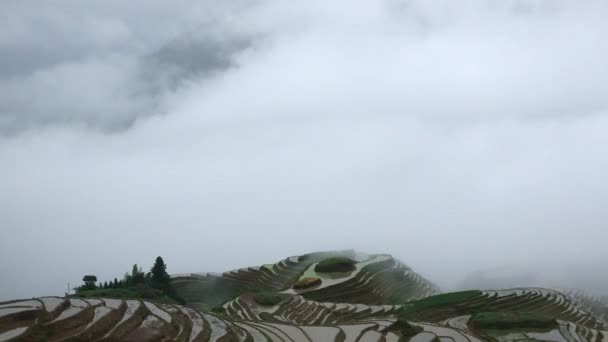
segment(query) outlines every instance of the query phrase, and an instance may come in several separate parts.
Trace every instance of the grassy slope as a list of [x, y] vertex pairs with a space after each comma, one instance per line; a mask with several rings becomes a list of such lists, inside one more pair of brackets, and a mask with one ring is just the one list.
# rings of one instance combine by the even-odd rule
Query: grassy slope
[[172, 280], [171, 284], [175, 288], [178, 293], [189, 305], [198, 309], [209, 310], [220, 306], [227, 301], [232, 299], [240, 295], [245, 292], [231, 282], [222, 278], [212, 279], [213, 280], [183, 279]]
[[414, 302], [407, 303], [403, 313], [404, 316], [428, 309], [443, 307], [459, 304], [482, 294], [482, 292], [478, 290], [468, 290], [470, 291], [465, 291], [446, 293], [425, 298]]
[[149, 300], [161, 303], [172, 304], [176, 304], [177, 302], [166, 295], [162, 293], [162, 291], [143, 286], [136, 286], [127, 288], [104, 289], [82, 290], [73, 296], [76, 297], [82, 298], [97, 297], [116, 298], [125, 299], [142, 299]]

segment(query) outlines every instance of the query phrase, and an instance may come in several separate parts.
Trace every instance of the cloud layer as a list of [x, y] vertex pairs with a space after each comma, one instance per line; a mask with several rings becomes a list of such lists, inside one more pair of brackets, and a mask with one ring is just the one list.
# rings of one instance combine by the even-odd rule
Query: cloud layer
[[[505, 265], [547, 266], [567, 279], [572, 264], [606, 265], [606, 222], [608, 121], [608, 49], [602, 39], [608, 32], [604, 18], [608, 6], [599, 1], [407, 1], [388, 0], [366, 3], [310, 1], [303, 5], [274, 1], [223, 5], [185, 1], [170, 6], [160, 2], [100, 2], [91, 9], [72, 1], [47, 3], [9, 2], [3, 4], [7, 29], [0, 36], [0, 50], [5, 51], [0, 72], [0, 211], [2, 219], [0, 299], [62, 293], [66, 282], [77, 283], [83, 273], [94, 273], [105, 280], [136, 263], [145, 265], [161, 254], [172, 272], [213, 271], [268, 262], [289, 255], [327, 249], [347, 248], [392, 253], [444, 288], [456, 288], [468, 272]], [[596, 291], [606, 279], [597, 278], [587, 288]]]

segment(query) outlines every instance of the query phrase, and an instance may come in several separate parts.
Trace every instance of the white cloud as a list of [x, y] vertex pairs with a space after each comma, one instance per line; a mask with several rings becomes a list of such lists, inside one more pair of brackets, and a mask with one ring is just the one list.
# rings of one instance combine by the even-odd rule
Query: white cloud
[[[38, 295], [62, 289], [67, 279], [76, 282], [83, 273], [96, 272], [101, 279], [112, 278], [132, 263], [145, 264], [161, 253], [173, 272], [223, 269], [267, 262], [289, 255], [317, 250], [354, 247], [362, 250], [392, 253], [444, 287], [454, 286], [469, 271], [501, 264], [583, 262], [606, 259], [604, 244], [608, 188], [603, 178], [608, 162], [605, 156], [608, 103], [605, 97], [608, 49], [600, 42], [608, 27], [601, 18], [607, 7], [600, 2], [511, 1], [499, 6], [490, 1], [382, 2], [363, 3], [314, 1], [303, 4], [269, 1], [227, 10], [213, 20], [201, 19], [214, 28], [213, 42], [225, 33], [233, 47], [235, 38], [250, 37], [246, 48], [226, 48], [229, 64], [181, 82], [178, 87], [163, 86], [140, 97], [138, 90], [149, 86], [133, 53], [112, 54], [112, 48], [98, 56], [65, 63], [0, 83], [6, 90], [0, 104], [27, 113], [35, 128], [3, 139], [0, 148], [0, 213], [6, 225], [0, 244], [0, 258], [18, 255], [29, 263], [15, 262], [1, 265], [11, 282], [24, 282], [0, 295], [6, 297]], [[127, 118], [137, 123], [121, 133], [106, 135], [94, 129]], [[24, 274], [47, 272], [44, 284], [22, 280]], [[65, 265], [65, 271], [49, 273], [50, 266]], [[92, 129], [85, 130], [67, 123], [75, 121]], [[39, 124], [53, 120], [51, 128]], [[108, 36], [122, 37], [112, 29]]]

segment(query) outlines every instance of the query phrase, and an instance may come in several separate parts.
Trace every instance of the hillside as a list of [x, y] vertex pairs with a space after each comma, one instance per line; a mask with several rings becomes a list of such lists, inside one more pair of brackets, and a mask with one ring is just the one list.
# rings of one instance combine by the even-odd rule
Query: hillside
[[540, 341], [594, 342], [608, 341], [608, 325], [605, 320], [608, 304], [581, 294], [570, 295], [549, 289], [525, 288], [441, 293], [436, 286], [390, 255], [368, 255], [351, 251], [315, 253], [287, 258], [276, 263], [225, 272], [221, 274], [201, 273], [173, 275], [170, 282], [186, 305], [159, 303], [141, 299], [79, 298], [48, 297], [0, 303], [0, 341], [87, 341], [96, 340], [119, 341], [444, 341]]

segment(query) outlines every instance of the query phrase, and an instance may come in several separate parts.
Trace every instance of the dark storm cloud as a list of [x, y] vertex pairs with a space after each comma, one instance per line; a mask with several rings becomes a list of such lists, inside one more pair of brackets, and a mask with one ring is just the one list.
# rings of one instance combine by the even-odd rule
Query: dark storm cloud
[[162, 100], [165, 93], [179, 85], [184, 78], [196, 79], [230, 67], [232, 54], [248, 45], [246, 37], [239, 37], [236, 32], [220, 31], [209, 23], [227, 10], [208, 5], [203, 15], [193, 15], [199, 5], [183, 2], [170, 6], [159, 3], [138, 1], [128, 3], [111, 1], [103, 5], [69, 1], [32, 3], [7, 1], [0, 15], [5, 27], [0, 36], [0, 48], [3, 52], [0, 56], [0, 134], [14, 134], [29, 129], [52, 125], [74, 125], [108, 132], [125, 130], [140, 118], [163, 113]]
[[244, 38], [234, 38], [228, 41], [218, 41], [203, 35], [205, 34], [197, 30], [179, 36], [166, 44], [152, 53], [144, 57], [145, 71], [152, 74], [156, 70], [172, 70], [171, 80], [175, 83], [185, 80], [195, 80], [203, 76], [209, 76], [225, 70], [233, 65], [232, 56], [236, 53], [248, 47], [251, 42]]
[[[53, 56], [32, 58], [0, 80], [0, 174], [1, 260], [0, 298], [62, 293], [66, 281], [77, 283], [84, 273], [95, 272], [101, 280], [115, 277], [135, 263], [146, 265], [161, 253], [172, 272], [212, 271], [271, 262], [286, 256], [318, 250], [354, 248], [364, 251], [391, 253], [445, 289], [458, 288], [469, 272], [507, 266], [557, 270], [548, 279], [573, 279], [562, 265], [606, 265], [608, 183], [604, 180], [608, 165], [608, 87], [606, 3], [599, 1], [371, 1], [313, 1], [295, 3], [276, 0], [215, 6], [215, 2], [92, 2], [68, 1], [39, 3], [3, 2], [21, 10], [0, 34], [2, 47], [19, 42], [36, 55], [59, 46]], [[588, 290], [607, 288], [602, 277], [589, 277], [591, 284], [576, 284]], [[45, 282], [27, 280], [34, 274]]]

